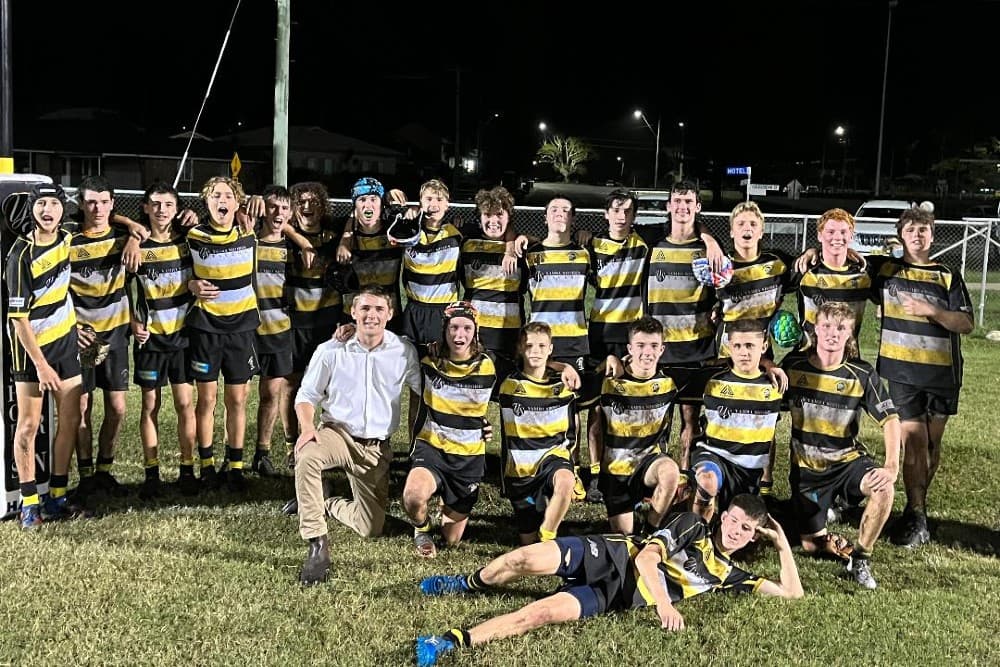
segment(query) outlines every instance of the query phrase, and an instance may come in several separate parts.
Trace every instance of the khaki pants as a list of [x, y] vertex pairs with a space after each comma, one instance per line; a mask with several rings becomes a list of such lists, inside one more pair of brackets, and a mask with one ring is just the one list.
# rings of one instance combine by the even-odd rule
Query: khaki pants
[[[317, 441], [305, 446], [295, 457], [295, 483], [301, 537], [306, 540], [326, 534], [328, 530], [325, 515], [329, 515], [364, 537], [378, 536], [382, 533], [388, 499], [388, 475], [392, 453], [388, 440], [372, 446], [360, 446], [343, 430], [323, 424], [317, 432]], [[330, 468], [339, 468], [344, 470], [350, 483], [353, 500], [340, 497], [332, 497], [324, 501], [321, 473]]]

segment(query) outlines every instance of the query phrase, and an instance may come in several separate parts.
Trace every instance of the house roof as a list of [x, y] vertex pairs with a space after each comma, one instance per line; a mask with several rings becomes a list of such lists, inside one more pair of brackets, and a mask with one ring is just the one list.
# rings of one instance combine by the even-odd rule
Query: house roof
[[[290, 126], [288, 130], [289, 148], [296, 151], [323, 153], [338, 153], [349, 152], [377, 156], [398, 157], [404, 154], [396, 150], [326, 130], [317, 126]], [[263, 127], [220, 137], [242, 147], [271, 147], [273, 140], [273, 127]]]

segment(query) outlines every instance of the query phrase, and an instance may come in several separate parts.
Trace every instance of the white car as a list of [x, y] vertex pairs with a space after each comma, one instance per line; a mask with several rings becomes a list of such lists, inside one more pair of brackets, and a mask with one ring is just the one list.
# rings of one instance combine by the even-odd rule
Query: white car
[[638, 198], [638, 207], [634, 225], [663, 225], [669, 218], [667, 207], [670, 196], [670, 190], [635, 190], [634, 192]]
[[893, 242], [898, 243], [896, 224], [902, 212], [909, 209], [915, 204], [905, 200], [871, 200], [863, 203], [858, 209], [855, 215], [856, 223], [854, 238], [851, 247], [861, 254], [885, 254]]

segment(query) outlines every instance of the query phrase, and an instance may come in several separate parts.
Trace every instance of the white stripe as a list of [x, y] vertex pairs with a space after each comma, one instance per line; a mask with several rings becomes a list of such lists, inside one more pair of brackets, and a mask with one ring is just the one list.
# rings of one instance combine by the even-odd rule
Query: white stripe
[[736, 465], [746, 469], [762, 469], [766, 467], [769, 458], [768, 454], [754, 455], [740, 455], [702, 443], [698, 446]]

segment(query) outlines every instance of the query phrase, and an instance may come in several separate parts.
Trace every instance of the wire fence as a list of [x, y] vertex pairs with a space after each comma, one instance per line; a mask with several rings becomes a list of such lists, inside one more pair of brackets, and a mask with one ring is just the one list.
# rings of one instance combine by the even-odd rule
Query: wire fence
[[[936, 220], [932, 258], [962, 273], [974, 298], [978, 294], [977, 321], [982, 324], [988, 292], [995, 289], [1000, 290], [1000, 218], [966, 218], [962, 220]], [[816, 246], [818, 214], [766, 214], [763, 246], [796, 256], [808, 247]], [[895, 219], [859, 218], [855, 238], [867, 247], [880, 246], [883, 240], [894, 235]], [[541, 238], [546, 235], [544, 207], [520, 206], [515, 208], [511, 223], [518, 233]], [[703, 212], [698, 215], [700, 221], [725, 249], [729, 243], [729, 212]], [[137, 220], [141, 212], [142, 191], [125, 190], [115, 192], [115, 211]], [[574, 227], [596, 233], [607, 229], [602, 209], [577, 209]], [[452, 203], [450, 208], [462, 225], [479, 225], [474, 204]], [[208, 214], [198, 193], [181, 193], [181, 207], [191, 208], [201, 217]], [[346, 216], [353, 208], [349, 199], [329, 199], [330, 211], [333, 216]], [[665, 227], [668, 219], [665, 212], [662, 220]]]

